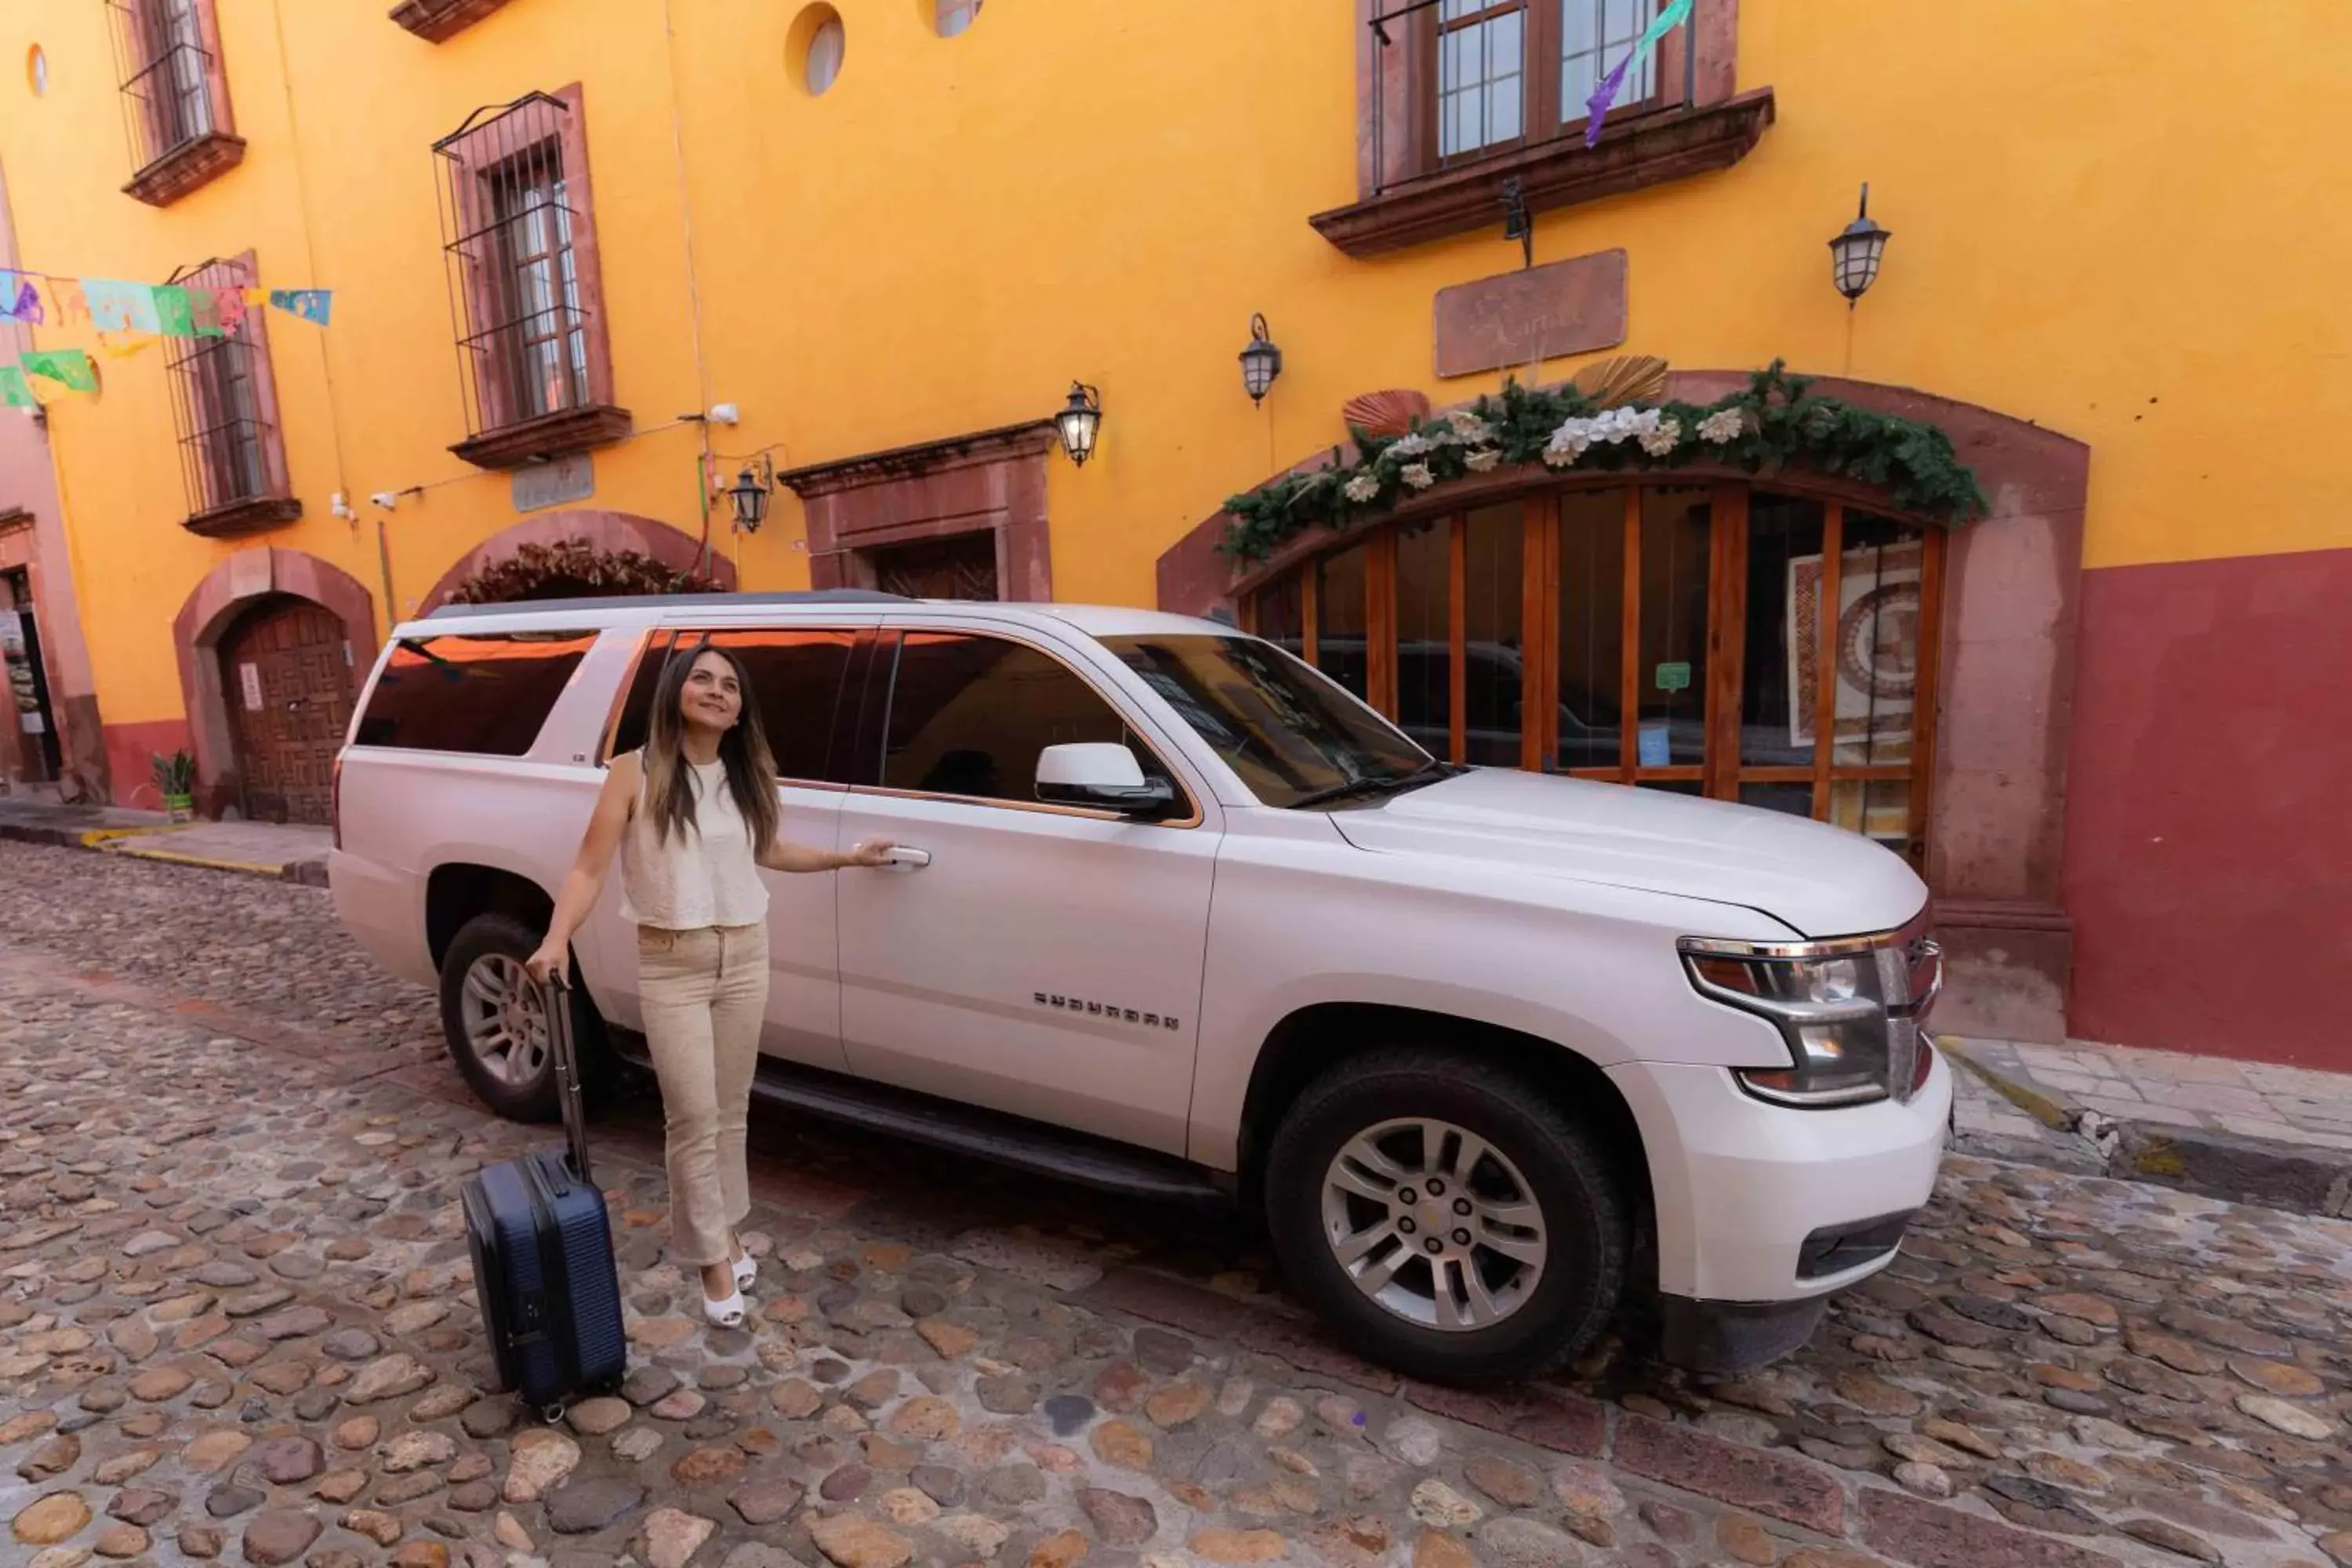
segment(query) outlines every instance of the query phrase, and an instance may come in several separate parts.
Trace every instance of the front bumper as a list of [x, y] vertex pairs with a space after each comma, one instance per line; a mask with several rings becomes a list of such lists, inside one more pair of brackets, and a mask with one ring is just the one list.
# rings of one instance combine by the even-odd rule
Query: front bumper
[[1927, 1082], [1911, 1100], [1812, 1111], [1769, 1105], [1743, 1093], [1731, 1072], [1717, 1067], [1637, 1063], [1609, 1069], [1635, 1118], [1644, 1142], [1655, 1207], [1659, 1293], [1691, 1304], [1667, 1312], [1731, 1318], [1772, 1316], [1741, 1310], [1796, 1302], [1818, 1312], [1821, 1300], [1883, 1268], [1896, 1255], [1895, 1246], [1872, 1247], [1871, 1228], [1925, 1207], [1932, 1194], [1947, 1140], [1953, 1086], [1950, 1067], [1938, 1057]]

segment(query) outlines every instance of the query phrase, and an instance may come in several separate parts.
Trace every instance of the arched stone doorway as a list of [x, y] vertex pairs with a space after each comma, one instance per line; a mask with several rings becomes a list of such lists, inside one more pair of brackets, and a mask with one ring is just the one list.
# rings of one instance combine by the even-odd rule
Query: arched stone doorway
[[307, 552], [266, 546], [243, 551], [221, 563], [193, 591], [175, 618], [173, 637], [196, 764], [200, 808], [214, 816], [229, 807], [280, 820], [326, 822], [332, 758], [348, 729], [353, 694], [380, 647], [374, 607], [370, 593], [349, 574]]
[[733, 563], [714, 549], [707, 552], [702, 540], [655, 519], [614, 510], [562, 510], [519, 522], [476, 545], [450, 567], [420, 601], [415, 613], [423, 616], [452, 601], [466, 585], [502, 564], [514, 563], [529, 550], [540, 552], [551, 569], [521, 575], [526, 585], [508, 597], [520, 600], [599, 595], [614, 590], [590, 580], [590, 574], [570, 563], [575, 556], [634, 557], [677, 576], [702, 575], [721, 591], [732, 591], [738, 583]]
[[[1948, 434], [1990, 501], [1989, 514], [1936, 542], [1941, 558], [1933, 722], [1920, 732], [1929, 745], [1923, 869], [1934, 893], [1952, 981], [1937, 1025], [1958, 1034], [2032, 1040], [2062, 1040], [2073, 958], [2073, 924], [2062, 904], [2060, 881], [2089, 451], [2081, 442], [1996, 411], [1900, 387], [1825, 377], [1813, 381], [1816, 391], [1871, 409], [1937, 425]], [[1243, 569], [1218, 552], [1228, 518], [1223, 511], [1203, 520], [1159, 560], [1159, 607], [1181, 613], [1234, 615], [1245, 602], [1349, 542], [1326, 531], [1290, 539], [1269, 562]], [[1559, 488], [1565, 480], [1532, 466], [1444, 486], [1394, 513], [1386, 526], [1402, 529]], [[1652, 477], [1661, 483], [1771, 484], [1863, 504], [1884, 501], [1858, 485], [1795, 474], [1765, 476], [1697, 466]], [[1666, 396], [1702, 405], [1746, 382], [1746, 372], [1696, 371], [1671, 374]], [[1396, 573], [1364, 592], [1367, 605], [1393, 612]], [[1399, 635], [1394, 614], [1379, 629], [1392, 644]], [[1300, 468], [1328, 463], [1320, 454]]]
[[236, 772], [238, 805], [250, 820], [323, 825], [331, 821], [332, 762], [350, 728], [358, 670], [345, 664], [343, 627], [331, 610], [305, 599], [278, 595], [255, 602], [224, 633], [217, 648]]

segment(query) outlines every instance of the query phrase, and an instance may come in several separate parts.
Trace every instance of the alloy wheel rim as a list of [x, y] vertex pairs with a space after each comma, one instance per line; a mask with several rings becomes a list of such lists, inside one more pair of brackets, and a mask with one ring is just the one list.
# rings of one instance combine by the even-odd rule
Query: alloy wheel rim
[[541, 998], [520, 961], [495, 952], [477, 959], [467, 972], [461, 993], [464, 1036], [477, 1060], [498, 1080], [518, 1090], [531, 1088], [544, 1073], [550, 1061], [550, 1042]]
[[1382, 1121], [1349, 1139], [1331, 1160], [1325, 1177], [1321, 1216], [1332, 1257], [1357, 1289], [1392, 1315], [1430, 1330], [1466, 1333], [1492, 1328], [1523, 1310], [1540, 1280], [1548, 1259], [1547, 1229], [1532, 1188], [1516, 1164], [1487, 1141], [1456, 1123], [1416, 1116]]

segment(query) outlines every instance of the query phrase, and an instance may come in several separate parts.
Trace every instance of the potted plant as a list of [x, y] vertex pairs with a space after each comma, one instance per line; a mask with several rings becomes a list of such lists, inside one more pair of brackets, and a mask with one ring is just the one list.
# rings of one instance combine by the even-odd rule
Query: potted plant
[[190, 752], [183, 748], [168, 756], [155, 754], [152, 762], [154, 784], [162, 796], [167, 816], [173, 822], [187, 822], [193, 819], [195, 764]]

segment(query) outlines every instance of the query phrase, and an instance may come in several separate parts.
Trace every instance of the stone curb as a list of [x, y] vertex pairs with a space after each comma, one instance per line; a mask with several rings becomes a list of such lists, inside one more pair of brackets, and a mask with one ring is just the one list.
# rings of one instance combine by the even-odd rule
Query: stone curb
[[2224, 1132], [2130, 1122], [2119, 1124], [2119, 1138], [2107, 1163], [2112, 1175], [2293, 1212], [2337, 1218], [2352, 1217], [2352, 1153], [2300, 1147]]
[[2070, 1103], [2035, 1084], [2023, 1082], [1956, 1040], [1939, 1041], [1948, 1055], [1974, 1072], [2003, 1098], [2044, 1125], [2079, 1140], [2093, 1166], [2114, 1179], [2150, 1183], [2210, 1197], [2326, 1217], [2352, 1217], [2352, 1152], [2308, 1147], [2200, 1128], [2120, 1119]]
[[0, 840], [46, 847], [93, 850], [278, 880], [322, 889], [330, 885], [324, 859], [304, 859], [275, 865], [248, 863], [179, 855], [168, 851], [109, 847], [125, 837], [172, 831], [168, 829], [88, 829], [59, 825], [0, 822]]
[[67, 826], [17, 822], [0, 822], [0, 840], [58, 847], [79, 848], [88, 847], [84, 841], [84, 830]]

